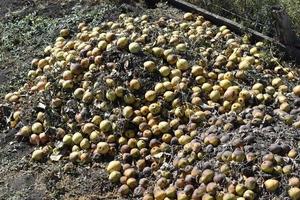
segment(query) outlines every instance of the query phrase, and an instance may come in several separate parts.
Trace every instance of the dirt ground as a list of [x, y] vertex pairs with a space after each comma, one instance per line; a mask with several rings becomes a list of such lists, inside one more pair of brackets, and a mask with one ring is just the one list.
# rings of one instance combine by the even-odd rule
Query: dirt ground
[[[85, 21], [93, 25], [100, 24], [102, 20], [112, 18], [117, 16], [122, 12], [143, 12], [144, 6], [141, 5], [133, 6], [126, 4], [116, 6], [112, 3], [108, 4], [103, 1], [83, 1], [80, 3], [77, 1], [48, 1], [28, 0], [24, 1], [14, 0], [0, 0], [0, 36], [0, 104], [3, 100], [3, 96], [9, 91], [13, 91], [26, 82], [26, 74], [31, 67], [30, 63], [33, 58], [42, 56], [43, 49], [48, 45], [52, 43], [57, 36], [60, 29], [67, 26], [72, 31], [76, 31], [77, 23]], [[83, 200], [96, 199], [120, 199], [116, 194], [116, 187], [108, 182], [107, 175], [104, 170], [107, 162], [87, 164], [82, 166], [73, 164], [63, 160], [55, 163], [51, 161], [40, 163], [34, 163], [30, 162], [30, 154], [34, 148], [26, 142], [17, 142], [14, 137], [15, 131], [4, 129], [5, 119], [10, 113], [10, 109], [2, 105], [0, 113], [0, 200], [28, 200], [51, 199], [79, 199]], [[145, 14], [155, 12], [157, 16], [164, 15], [174, 15], [180, 11], [164, 7], [156, 10], [144, 10]]]

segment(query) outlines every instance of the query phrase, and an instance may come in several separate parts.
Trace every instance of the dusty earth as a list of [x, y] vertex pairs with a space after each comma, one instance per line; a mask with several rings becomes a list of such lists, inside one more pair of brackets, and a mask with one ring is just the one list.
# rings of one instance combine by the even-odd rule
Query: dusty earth
[[[110, 20], [124, 12], [132, 12], [133, 14], [146, 13], [157, 17], [162, 16], [177, 17], [180, 11], [162, 4], [158, 9], [147, 9], [142, 5], [133, 6], [126, 4], [103, 3], [103, 1], [85, 1], [81, 3], [74, 1], [49, 1], [29, 0], [25, 1], [11, 0], [1, 0], [0, 6], [0, 104], [3, 100], [3, 96], [8, 92], [16, 89], [26, 81], [26, 74], [31, 67], [30, 63], [33, 58], [42, 56], [43, 49], [54, 41], [60, 29], [67, 27], [74, 33], [79, 22], [85, 21], [92, 25], [100, 24], [104, 20]], [[116, 192], [117, 187], [109, 183], [105, 167], [108, 161], [94, 162], [89, 164], [77, 165], [70, 163], [65, 159], [58, 162], [48, 161], [36, 163], [30, 161], [30, 155], [34, 147], [25, 142], [19, 142], [15, 140], [15, 130], [5, 129], [6, 119], [10, 114], [10, 108], [3, 105], [0, 110], [0, 200], [7, 200], [12, 199], [16, 200], [63, 199], [79, 199], [83, 200], [102, 199], [121, 199]], [[294, 147], [300, 139], [300, 132], [290, 129], [278, 122], [273, 128], [264, 130], [259, 127], [252, 129], [245, 127], [230, 134], [234, 138], [242, 138], [246, 135], [253, 135], [257, 141], [254, 148], [259, 149], [267, 149], [268, 145], [279, 139], [286, 141]], [[247, 173], [247, 165], [243, 169], [237, 168], [236, 170], [241, 173]], [[270, 199], [274, 197], [266, 195], [259, 199]], [[278, 194], [285, 194], [285, 191], [278, 191]], [[210, 156], [215, 156], [215, 152], [211, 152]], [[288, 182], [284, 178], [281, 183]], [[211, 159], [207, 156], [206, 160]]]
[[[42, 56], [44, 48], [53, 42], [60, 29], [67, 27], [75, 33], [78, 23], [84, 21], [94, 25], [100, 24], [104, 19], [107, 20], [116, 17], [122, 12], [128, 12], [139, 13], [137, 12], [151, 13], [155, 12], [158, 16], [167, 15], [172, 16], [176, 15], [179, 11], [175, 9], [164, 6], [162, 8], [147, 10], [144, 5], [139, 5], [134, 6], [126, 4], [104, 3], [104, 1], [84, 1], [80, 3], [77, 1], [50, 1], [28, 0], [24, 1], [14, 0], [0, 0], [0, 99], [0, 103], [3, 102], [3, 97], [8, 91], [12, 91], [22, 85], [26, 80], [26, 74], [31, 67], [30, 63], [33, 58]], [[104, 169], [107, 161], [96, 163], [81, 165], [74, 165], [63, 160], [56, 162], [48, 161], [41, 163], [36, 163], [30, 162], [30, 154], [33, 150], [33, 146], [31, 146], [26, 142], [17, 142], [14, 135], [16, 131], [5, 129], [6, 119], [10, 114], [10, 107], [0, 106], [0, 199], [7, 200], [11, 199], [18, 200], [63, 199], [80, 199], [84, 200], [93, 199], [121, 199], [116, 194], [116, 187], [108, 182], [107, 175]]]

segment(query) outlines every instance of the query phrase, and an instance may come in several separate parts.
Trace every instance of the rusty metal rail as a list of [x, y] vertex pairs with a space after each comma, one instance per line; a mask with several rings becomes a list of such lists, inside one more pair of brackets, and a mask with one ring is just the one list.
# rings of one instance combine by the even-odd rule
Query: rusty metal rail
[[[199, 7], [195, 5], [182, 0], [168, 0], [168, 3], [173, 6], [179, 9], [186, 11], [194, 12], [198, 13], [204, 17], [206, 19], [212, 22], [217, 25], [225, 25], [231, 30], [236, 33], [240, 35], [246, 33], [250, 34], [251, 36], [252, 42], [262, 41], [267, 41], [271, 43], [276, 46], [279, 50], [284, 52], [295, 60], [300, 59], [296, 57], [290, 53], [290, 49], [286, 46], [273, 38], [272, 38], [252, 29], [246, 27], [236, 22], [221, 16], [217, 15]], [[300, 62], [299, 60], [297, 61]]]

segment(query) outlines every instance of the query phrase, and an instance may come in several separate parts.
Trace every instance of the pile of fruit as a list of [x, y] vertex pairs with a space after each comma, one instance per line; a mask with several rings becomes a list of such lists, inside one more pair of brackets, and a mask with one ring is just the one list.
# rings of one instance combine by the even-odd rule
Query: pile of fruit
[[[45, 48], [43, 58], [33, 60], [27, 83], [17, 91], [6, 95], [5, 100], [14, 109], [9, 126], [18, 131], [16, 135], [18, 140], [25, 141], [36, 147], [31, 156], [33, 161], [69, 159], [73, 163], [87, 163], [109, 160], [107, 167], [108, 179], [119, 187], [118, 192], [125, 197], [162, 200], [176, 199], [183, 200], [235, 200], [269, 199], [276, 196], [281, 199], [288, 197], [294, 200], [300, 200], [300, 162], [298, 154], [299, 149], [300, 107], [300, 98], [299, 71], [280, 63], [279, 59], [272, 57], [262, 41], [251, 45], [247, 36], [241, 38], [233, 33], [225, 26], [218, 27], [200, 16], [190, 13], [185, 13], [182, 18], [152, 17], [145, 15], [133, 17], [123, 13], [116, 20], [101, 23], [98, 27], [90, 27], [84, 23], [79, 24], [77, 34], [73, 35], [66, 29], [61, 30], [54, 44]], [[287, 127], [285, 132], [275, 127]]]

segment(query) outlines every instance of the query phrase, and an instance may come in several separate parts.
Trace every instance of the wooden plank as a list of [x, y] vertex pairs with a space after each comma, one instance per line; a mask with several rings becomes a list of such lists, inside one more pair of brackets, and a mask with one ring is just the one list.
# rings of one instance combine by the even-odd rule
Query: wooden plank
[[259, 41], [264, 40], [268, 41], [274, 44], [282, 51], [286, 51], [286, 46], [283, 44], [279, 42], [274, 39], [254, 30], [241, 25], [231, 20], [215, 14], [210, 12], [195, 5], [182, 0], [168, 0], [169, 4], [182, 10], [194, 12], [196, 12], [203, 16], [206, 19], [217, 25], [221, 26], [222, 25], [226, 25], [229, 29], [238, 34], [250, 33], [252, 36], [252, 40], [255, 42]]

